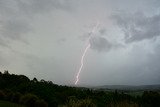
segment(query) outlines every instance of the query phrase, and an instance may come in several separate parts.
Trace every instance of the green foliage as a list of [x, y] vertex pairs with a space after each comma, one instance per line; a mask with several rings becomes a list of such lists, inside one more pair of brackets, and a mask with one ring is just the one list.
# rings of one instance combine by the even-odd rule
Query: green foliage
[[96, 106], [92, 101], [91, 99], [77, 100], [70, 99], [66, 105], [64, 106], [67, 107], [96, 107]]
[[4, 100], [5, 96], [5, 93], [4, 92], [0, 90], [0, 100]]
[[139, 107], [139, 105], [135, 103], [126, 101], [122, 101], [120, 102], [107, 104], [109, 105], [106, 107]]
[[145, 107], [160, 107], [160, 94], [157, 92], [149, 91], [145, 91], [142, 96], [142, 106]]
[[35, 103], [38, 99], [38, 97], [32, 94], [27, 94], [23, 96], [22, 96], [20, 100], [20, 103], [29, 107], [34, 107]]
[[43, 100], [37, 100], [34, 105], [36, 106], [34, 107], [48, 107], [48, 104]]
[[65, 86], [59, 86], [55, 84], [50, 81], [40, 80], [39, 82], [35, 77], [32, 81], [27, 77], [23, 75], [20, 75], [10, 74], [7, 70], [4, 74], [0, 72], [0, 100], [4, 100], [12, 102], [19, 103], [25, 105], [29, 107], [57, 107], [61, 105], [65, 107], [160, 107], [160, 93], [158, 92], [154, 92], [148, 91], [150, 92], [144, 92], [142, 96], [135, 96], [127, 94], [126, 94], [122, 91], [110, 91], [110, 92], [99, 90], [94, 90], [86, 88], [71, 87]]
[[13, 93], [11, 101], [17, 103], [19, 103], [19, 101], [22, 96], [23, 95], [18, 92], [14, 92], [16, 93]]
[[18, 104], [17, 104], [6, 101], [0, 101], [0, 107], [26, 107]]

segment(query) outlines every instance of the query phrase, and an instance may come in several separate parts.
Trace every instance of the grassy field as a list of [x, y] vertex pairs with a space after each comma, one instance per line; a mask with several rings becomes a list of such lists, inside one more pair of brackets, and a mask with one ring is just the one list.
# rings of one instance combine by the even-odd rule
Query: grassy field
[[26, 107], [24, 106], [13, 103], [5, 101], [0, 101], [0, 107]]

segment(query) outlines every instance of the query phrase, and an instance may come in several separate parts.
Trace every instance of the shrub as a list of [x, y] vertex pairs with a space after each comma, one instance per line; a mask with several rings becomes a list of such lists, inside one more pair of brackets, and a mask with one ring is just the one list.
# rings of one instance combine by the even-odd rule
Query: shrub
[[116, 103], [114, 102], [115, 103], [111, 103], [106, 107], [139, 107], [139, 105], [135, 103], [126, 101], [121, 101]]
[[91, 99], [77, 100], [78, 101], [74, 100], [70, 99], [72, 100], [69, 100], [68, 105], [67, 103], [66, 107], [95, 107], [97, 106], [93, 103]]
[[4, 100], [5, 96], [5, 93], [4, 92], [0, 90], [0, 100]]
[[43, 100], [37, 100], [35, 103], [35, 107], [48, 107], [48, 104]]
[[12, 102], [18, 103], [22, 95], [18, 92], [14, 93], [11, 100], [12, 100]]
[[19, 102], [22, 104], [26, 105], [28, 107], [34, 107], [35, 103], [38, 99], [39, 98], [35, 95], [31, 94], [27, 94], [21, 97]]

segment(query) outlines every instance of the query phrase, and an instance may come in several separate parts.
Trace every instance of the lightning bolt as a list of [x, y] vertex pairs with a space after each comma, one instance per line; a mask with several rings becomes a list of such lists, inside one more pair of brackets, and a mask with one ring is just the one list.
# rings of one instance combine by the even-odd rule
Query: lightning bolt
[[81, 65], [76, 76], [75, 86], [76, 84], [77, 86], [78, 80], [79, 82], [79, 77], [84, 65], [84, 59], [89, 48], [90, 48], [90, 44], [89, 41], [95, 32], [98, 27], [99, 23], [97, 20], [97, 23], [95, 27], [94, 26], [89, 37], [87, 41], [87, 45], [81, 57]]
[[79, 76], [83, 67], [84, 63], [83, 65], [84, 59], [84, 58], [87, 52], [90, 47], [90, 44], [88, 44], [84, 51], [84, 52], [81, 58], [81, 65], [77, 74], [76, 79], [75, 86], [77, 84], [79, 80]]

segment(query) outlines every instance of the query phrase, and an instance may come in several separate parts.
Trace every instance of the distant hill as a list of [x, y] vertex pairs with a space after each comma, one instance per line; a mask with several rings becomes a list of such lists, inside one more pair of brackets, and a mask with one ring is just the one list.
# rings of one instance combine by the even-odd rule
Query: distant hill
[[120, 90], [160, 90], [160, 84], [156, 85], [141, 85], [137, 86], [129, 85], [107, 85], [94, 87], [92, 88], [96, 89], [102, 89], [105, 90], [106, 89], [117, 90], [115, 89]]

